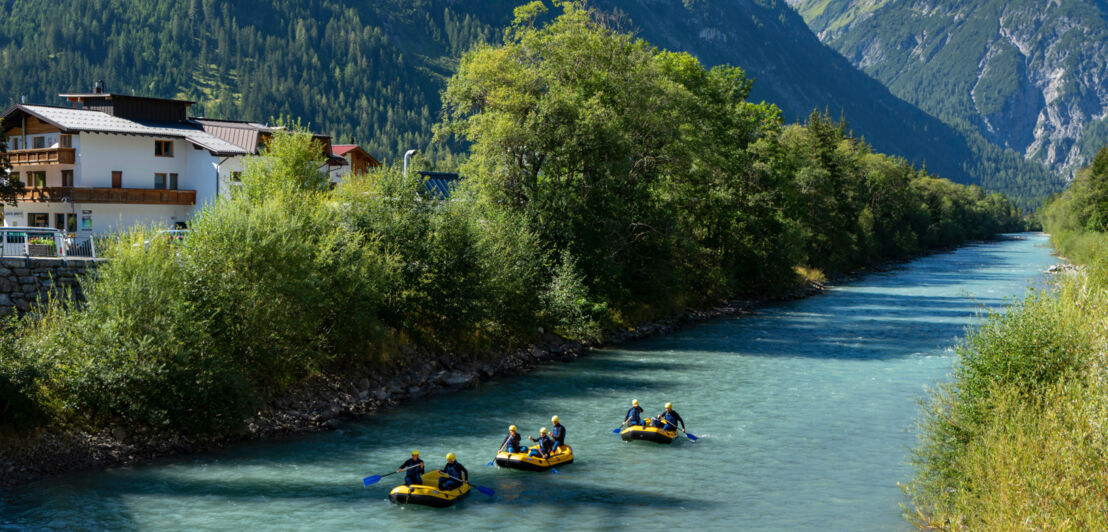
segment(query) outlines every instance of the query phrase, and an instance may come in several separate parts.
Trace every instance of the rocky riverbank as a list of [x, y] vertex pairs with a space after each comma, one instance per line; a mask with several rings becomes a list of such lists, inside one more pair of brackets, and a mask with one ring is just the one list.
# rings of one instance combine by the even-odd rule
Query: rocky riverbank
[[98, 433], [52, 429], [19, 439], [0, 437], [0, 485], [11, 486], [58, 474], [141, 463], [154, 458], [207, 451], [236, 442], [277, 437], [290, 434], [330, 430], [364, 415], [433, 394], [455, 392], [495, 378], [519, 374], [546, 363], [571, 361], [587, 354], [591, 349], [673, 332], [689, 324], [740, 314], [770, 303], [806, 297], [822, 292], [823, 285], [810, 283], [783, 297], [733, 301], [711, 309], [687, 311], [667, 319], [650, 322], [631, 329], [611, 331], [602, 344], [596, 345], [566, 340], [551, 334], [544, 334], [536, 344], [504, 353], [475, 357], [408, 349], [403, 353], [405, 362], [388, 375], [324, 375], [313, 378], [277, 399], [246, 420], [240, 432], [197, 438], [159, 435], [118, 427]]

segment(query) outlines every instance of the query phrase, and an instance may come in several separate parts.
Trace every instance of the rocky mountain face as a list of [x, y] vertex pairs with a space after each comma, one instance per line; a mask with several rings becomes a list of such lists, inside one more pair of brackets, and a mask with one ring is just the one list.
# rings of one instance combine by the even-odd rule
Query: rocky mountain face
[[896, 154], [939, 175], [963, 183], [977, 183], [990, 190], [1006, 192], [1027, 208], [1062, 185], [1061, 179], [1038, 162], [1024, 159], [1019, 153], [991, 143], [976, 130], [939, 119], [892, 92], [880, 82], [857, 68], [833, 49], [821, 43], [802, 18], [783, 0], [592, 0], [591, 5], [616, 14], [618, 23], [659, 47], [690, 52], [707, 65], [728, 64], [742, 67], [755, 82], [751, 99], [776, 103], [789, 121], [803, 121], [813, 109], [826, 110], [834, 117], [844, 116], [852, 130], [882, 152]]
[[1089, 162], [1100, 146], [1108, 142], [1108, 1], [1099, 0], [788, 0], [824, 42], [836, 49], [858, 67], [886, 84], [893, 93], [952, 124], [974, 129], [996, 145], [1012, 149], [1067, 174]]

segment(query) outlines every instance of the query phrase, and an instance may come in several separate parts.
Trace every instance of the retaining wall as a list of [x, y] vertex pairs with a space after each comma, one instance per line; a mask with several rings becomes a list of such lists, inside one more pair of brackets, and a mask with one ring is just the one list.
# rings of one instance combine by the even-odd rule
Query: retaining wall
[[19, 312], [27, 312], [40, 297], [44, 298], [52, 292], [58, 292], [68, 289], [70, 298], [83, 302], [83, 294], [77, 278], [94, 270], [103, 261], [98, 259], [61, 258], [0, 258], [0, 317]]

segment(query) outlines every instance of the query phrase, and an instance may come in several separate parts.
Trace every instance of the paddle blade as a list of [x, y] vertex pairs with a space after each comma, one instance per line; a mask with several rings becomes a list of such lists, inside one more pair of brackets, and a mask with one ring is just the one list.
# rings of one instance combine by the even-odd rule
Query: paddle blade
[[374, 476], [367, 477], [363, 479], [363, 486], [369, 486], [378, 482], [382, 479], [382, 475], [372, 475]]
[[691, 433], [686, 433], [687, 438], [693, 441], [696, 441], [700, 438]]
[[487, 463], [486, 466], [494, 466], [494, 462], [492, 461], [491, 461]]
[[482, 486], [473, 485], [474, 488], [481, 493], [490, 497], [494, 495], [494, 490], [490, 488]]
[[560, 473], [557, 469], [552, 467], [551, 469], [550, 469], [552, 473], [556, 474], [560, 474]]
[[614, 434], [618, 434], [621, 432], [621, 428], [616, 428], [612, 430], [613, 435]]

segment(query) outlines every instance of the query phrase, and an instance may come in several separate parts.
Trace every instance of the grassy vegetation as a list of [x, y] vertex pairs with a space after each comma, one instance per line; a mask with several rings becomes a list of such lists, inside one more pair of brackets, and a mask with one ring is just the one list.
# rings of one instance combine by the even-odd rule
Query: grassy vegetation
[[1006, 313], [993, 315], [982, 327], [969, 336], [960, 350], [954, 383], [935, 392], [927, 409], [922, 444], [917, 453], [918, 476], [909, 487], [915, 506], [908, 518], [922, 527], [975, 530], [1102, 530], [1108, 527], [1108, 415], [1108, 320], [1108, 241], [1096, 210], [1108, 196], [1101, 191], [1108, 174], [1108, 152], [1105, 148], [1066, 193], [1045, 209], [1045, 224], [1060, 251], [1086, 265], [1085, 272], [1061, 276], [1052, 288], [1034, 292]]

